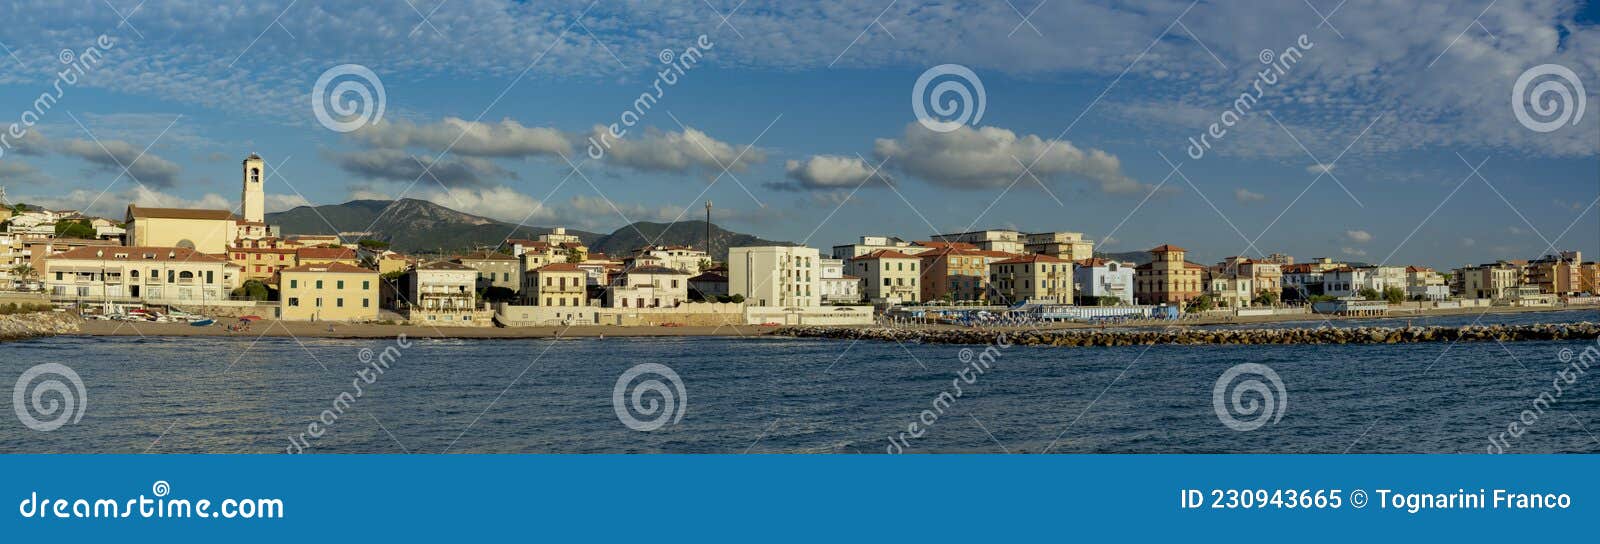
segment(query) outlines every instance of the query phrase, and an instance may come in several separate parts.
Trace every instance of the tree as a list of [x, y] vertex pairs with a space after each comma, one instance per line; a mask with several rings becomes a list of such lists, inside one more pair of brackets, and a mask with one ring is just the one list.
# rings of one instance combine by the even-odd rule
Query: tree
[[87, 221], [77, 220], [66, 220], [55, 223], [55, 233], [58, 237], [69, 238], [91, 239], [96, 236], [96, 230]]
[[358, 245], [362, 248], [374, 251], [380, 251], [388, 249], [391, 245], [390, 243], [378, 240], [370, 239], [362, 239], [358, 241]]
[[1391, 304], [1401, 304], [1406, 298], [1405, 291], [1397, 287], [1386, 287], [1382, 293], [1382, 298]]
[[496, 286], [491, 286], [480, 292], [480, 299], [489, 302], [508, 302], [514, 300], [516, 293], [509, 288]]
[[12, 268], [12, 273], [23, 281], [27, 281], [33, 278], [38, 273], [31, 265], [25, 264], [19, 264]]
[[1099, 306], [1117, 306], [1122, 302], [1120, 298], [1115, 296], [1101, 296], [1096, 298], [1096, 304]]
[[1372, 301], [1381, 300], [1384, 295], [1375, 289], [1368, 287], [1363, 287], [1358, 292], [1358, 294], [1362, 299]]
[[1190, 301], [1188, 311], [1195, 312], [1202, 312], [1211, 310], [1215, 308], [1215, 302], [1213, 298], [1210, 294], [1203, 294]]
[[729, 301], [735, 303], [741, 303], [745, 302], [745, 297], [740, 294], [732, 294]]
[[713, 267], [712, 261], [708, 259], [702, 259], [698, 264], [698, 270], [703, 272]]
[[270, 291], [264, 283], [258, 280], [249, 280], [232, 292], [234, 297], [257, 301], [265, 301], [270, 299]]
[[1259, 305], [1266, 306], [1270, 306], [1274, 305], [1278, 302], [1279, 298], [1278, 294], [1270, 291], [1263, 291], [1258, 293], [1254, 299], [1254, 302]]
[[565, 252], [565, 262], [571, 264], [577, 264], [583, 262], [583, 257], [579, 251], [575, 248], [567, 248]]

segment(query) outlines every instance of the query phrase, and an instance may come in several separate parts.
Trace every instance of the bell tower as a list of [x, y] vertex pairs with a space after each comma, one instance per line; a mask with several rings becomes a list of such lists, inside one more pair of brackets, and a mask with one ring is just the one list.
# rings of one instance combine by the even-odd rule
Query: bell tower
[[242, 185], [241, 208], [245, 221], [257, 223], [264, 222], [264, 189], [263, 185], [264, 167], [264, 162], [259, 155], [252, 153], [242, 163]]

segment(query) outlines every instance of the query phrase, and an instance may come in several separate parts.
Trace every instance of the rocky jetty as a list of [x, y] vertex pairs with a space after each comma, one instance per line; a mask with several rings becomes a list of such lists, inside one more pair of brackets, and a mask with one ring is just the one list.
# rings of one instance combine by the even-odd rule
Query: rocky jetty
[[[1216, 329], [1171, 327], [1165, 330], [1110, 330], [1076, 329], [1043, 331], [1031, 330], [1006, 330], [1007, 339], [1014, 344], [1075, 347], [1168, 344], [1266, 345], [1271, 344], [1390, 344], [1423, 342], [1565, 340], [1594, 339], [1600, 336], [1600, 324], [1588, 322], [1579, 323], [1445, 327], [1348, 327], [1245, 329]], [[996, 331], [976, 329], [909, 329], [830, 327], [802, 327], [782, 327], [772, 334], [795, 337], [873, 340], [946, 344], [988, 344], [995, 341]]]
[[81, 319], [72, 314], [53, 312], [38, 312], [6, 315], [0, 315], [0, 341], [16, 340], [80, 332]]

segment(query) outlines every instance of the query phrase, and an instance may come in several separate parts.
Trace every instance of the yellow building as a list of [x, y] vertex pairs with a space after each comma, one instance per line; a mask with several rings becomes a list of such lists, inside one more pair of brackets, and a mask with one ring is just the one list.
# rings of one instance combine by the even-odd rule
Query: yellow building
[[586, 280], [587, 272], [579, 268], [577, 264], [565, 263], [557, 263], [544, 266], [528, 274], [524, 284], [523, 292], [526, 299], [536, 306], [560, 306], [576, 307], [587, 306]]
[[921, 302], [920, 274], [919, 269], [921, 258], [892, 250], [877, 250], [849, 259], [850, 273], [865, 280], [863, 291], [871, 303], [904, 304]]
[[378, 275], [375, 271], [339, 263], [321, 265], [303, 265], [280, 271], [280, 319], [296, 321], [367, 321], [376, 319], [379, 311], [378, 296]]
[[990, 286], [1002, 303], [1030, 302], [1052, 304], [1071, 304], [1074, 298], [1073, 279], [1073, 263], [1059, 258], [1044, 254], [1030, 254], [1023, 256], [999, 261], [989, 264]]
[[409, 268], [409, 262], [404, 255], [397, 253], [391, 253], [381, 256], [376, 260], [379, 274], [384, 275], [395, 273], [403, 273]]
[[238, 218], [229, 211], [221, 210], [163, 208], [146, 208], [130, 205], [127, 209], [126, 218], [128, 245], [140, 247], [178, 247], [212, 255], [224, 255], [237, 239], [238, 231]]
[[1135, 299], [1140, 304], [1184, 304], [1202, 295], [1205, 291], [1204, 278], [1205, 266], [1185, 261], [1186, 249], [1166, 244], [1149, 250], [1153, 261], [1135, 267]]
[[359, 266], [360, 260], [355, 250], [339, 247], [303, 247], [296, 250], [296, 258], [299, 265], [322, 265], [338, 263], [353, 266]]

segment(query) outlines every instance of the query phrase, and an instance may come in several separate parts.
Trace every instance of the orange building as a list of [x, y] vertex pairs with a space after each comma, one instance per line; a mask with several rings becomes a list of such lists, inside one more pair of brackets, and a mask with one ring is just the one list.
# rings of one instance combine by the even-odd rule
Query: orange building
[[1183, 304], [1200, 296], [1204, 291], [1204, 274], [1207, 267], [1185, 261], [1186, 250], [1172, 245], [1162, 245], [1149, 250], [1154, 260], [1135, 267], [1135, 300], [1141, 304]]

